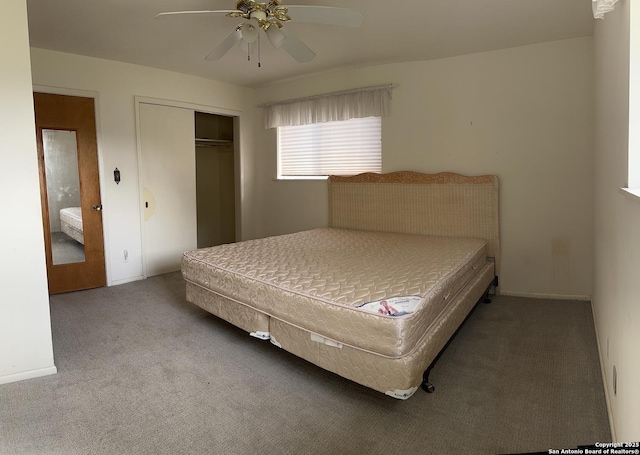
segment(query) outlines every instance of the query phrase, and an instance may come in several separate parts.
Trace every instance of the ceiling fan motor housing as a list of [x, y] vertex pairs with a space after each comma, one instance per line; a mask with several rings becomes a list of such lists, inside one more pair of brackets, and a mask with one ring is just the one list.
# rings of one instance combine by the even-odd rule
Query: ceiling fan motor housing
[[243, 14], [230, 14], [230, 16], [240, 16], [249, 19], [254, 18], [258, 20], [263, 28], [267, 29], [273, 21], [282, 21], [286, 22], [291, 20], [287, 13], [288, 11], [286, 7], [282, 6], [278, 0], [272, 0], [267, 3], [261, 3], [254, 0], [239, 0], [236, 5], [236, 9]]

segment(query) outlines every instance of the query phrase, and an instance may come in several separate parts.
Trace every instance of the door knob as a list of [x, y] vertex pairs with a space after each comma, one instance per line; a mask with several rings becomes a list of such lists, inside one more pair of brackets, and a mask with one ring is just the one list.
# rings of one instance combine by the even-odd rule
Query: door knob
[[101, 211], [102, 209], [102, 205], [100, 204], [95, 204], [97, 205], [93, 205], [92, 209], [96, 211]]

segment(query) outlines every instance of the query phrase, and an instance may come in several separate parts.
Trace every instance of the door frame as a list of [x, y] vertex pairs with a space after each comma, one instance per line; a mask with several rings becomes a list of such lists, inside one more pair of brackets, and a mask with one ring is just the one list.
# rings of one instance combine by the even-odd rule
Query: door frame
[[104, 169], [103, 150], [102, 143], [101, 112], [99, 100], [99, 92], [95, 91], [38, 85], [32, 85], [32, 92], [38, 92], [57, 95], [64, 95], [88, 98], [92, 98], [94, 102], [94, 111], [96, 126], [96, 135], [98, 162], [99, 185], [101, 197], [101, 202], [103, 206], [102, 215], [102, 224], [106, 278], [106, 286], [112, 286], [112, 276], [110, 254], [110, 239], [108, 229], [108, 218], [109, 208]]
[[[234, 137], [233, 143], [234, 149], [234, 174], [235, 196], [235, 223], [236, 237], [238, 241], [242, 240], [242, 216], [240, 203], [242, 199], [240, 144], [240, 132], [242, 120], [242, 112], [237, 110], [186, 102], [140, 96], [134, 96], [136, 127], [136, 142], [138, 166], [139, 201], [141, 250], [142, 254], [142, 270], [144, 279], [148, 278], [147, 265], [147, 256], [145, 238], [144, 212], [143, 171], [142, 150], [140, 124], [140, 104], [147, 104], [186, 109], [211, 114], [234, 117], [234, 123], [233, 133]], [[195, 127], [195, 113], [194, 115], [194, 129]]]

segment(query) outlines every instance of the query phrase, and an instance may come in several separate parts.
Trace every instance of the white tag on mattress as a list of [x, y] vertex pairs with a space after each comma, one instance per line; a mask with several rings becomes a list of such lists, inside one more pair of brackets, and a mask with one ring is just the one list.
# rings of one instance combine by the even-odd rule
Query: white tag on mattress
[[393, 297], [366, 303], [357, 307], [367, 311], [379, 314], [397, 317], [412, 313], [422, 300], [422, 297], [418, 296], [401, 296], [399, 297]]
[[274, 345], [280, 348], [282, 348], [282, 346], [275, 338], [271, 337], [270, 338], [270, 342]]
[[342, 348], [342, 344], [315, 334], [311, 333], [310, 336], [312, 341], [322, 343], [332, 347], [341, 348]]
[[415, 393], [418, 388], [419, 387], [414, 387], [409, 389], [403, 390], [397, 390], [389, 391], [385, 392], [385, 394], [395, 398], [398, 399], [405, 400], [409, 398]]
[[264, 340], [269, 340], [270, 338], [270, 334], [269, 332], [255, 331], [257, 332], [252, 332], [251, 331], [250, 336]]

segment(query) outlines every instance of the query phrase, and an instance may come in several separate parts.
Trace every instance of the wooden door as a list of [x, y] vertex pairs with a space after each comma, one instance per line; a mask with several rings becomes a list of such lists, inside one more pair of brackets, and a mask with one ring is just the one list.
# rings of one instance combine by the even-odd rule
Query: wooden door
[[140, 103], [139, 118], [141, 153], [141, 170], [143, 189], [144, 225], [144, 268], [146, 277], [180, 270], [182, 253], [197, 248], [196, 192], [194, 111], [189, 109]]
[[100, 194], [94, 101], [90, 98], [40, 93], [34, 93], [35, 114], [43, 221], [49, 290], [53, 294], [105, 286], [106, 279], [101, 199]]

